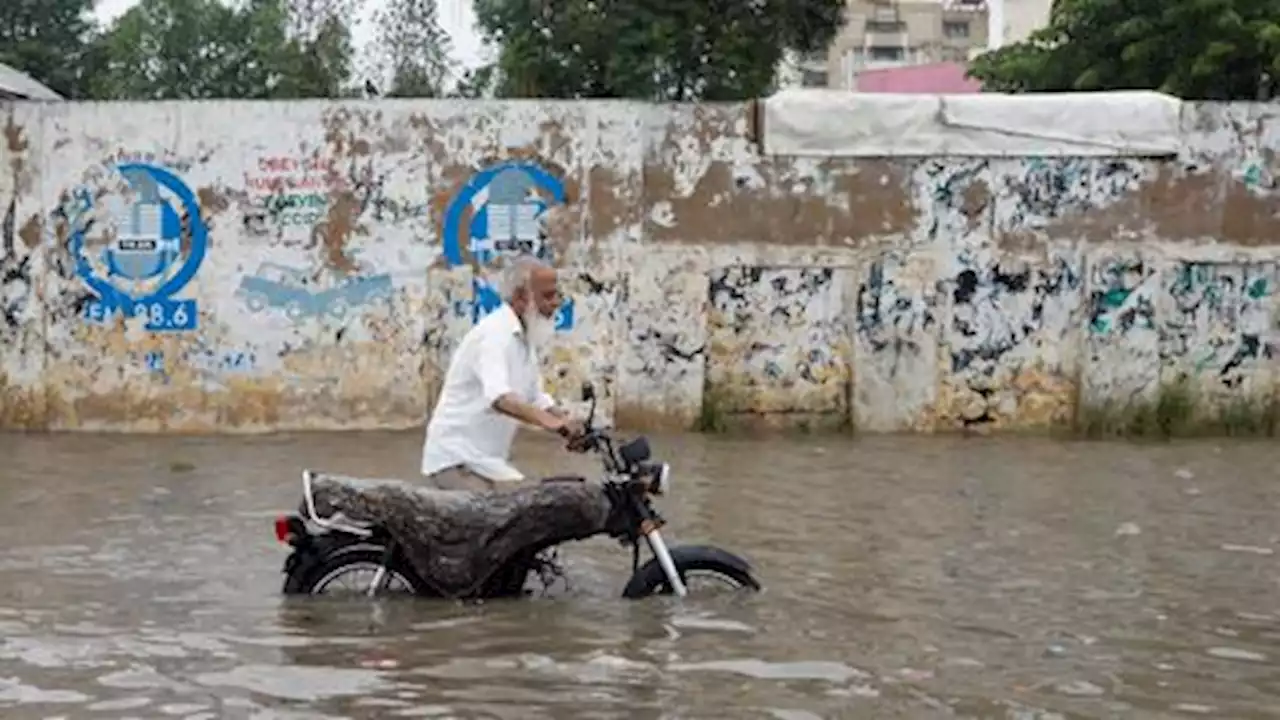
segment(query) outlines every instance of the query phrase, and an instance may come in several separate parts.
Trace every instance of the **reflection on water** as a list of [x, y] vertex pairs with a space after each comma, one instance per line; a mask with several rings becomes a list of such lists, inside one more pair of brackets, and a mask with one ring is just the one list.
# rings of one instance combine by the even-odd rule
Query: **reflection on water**
[[[710, 541], [746, 555], [760, 571], [767, 591], [752, 598], [618, 600], [630, 554], [606, 539], [567, 547], [572, 584], [545, 598], [471, 605], [407, 601], [368, 604], [283, 600], [279, 594], [284, 549], [274, 543], [271, 517], [296, 504], [302, 467], [376, 476], [405, 475], [416, 467], [421, 436], [407, 433], [211, 439], [0, 435], [0, 717], [233, 718], [774, 718], [782, 720], [858, 717], [1280, 717], [1280, 631], [1275, 549], [1280, 543], [1276, 449], [1269, 444], [1203, 443], [1149, 446], [948, 438], [733, 440], [686, 437], [654, 438], [654, 447], [677, 467], [674, 492], [663, 504], [671, 541]], [[518, 453], [530, 472], [592, 471], [591, 459], [566, 455], [532, 439]]]

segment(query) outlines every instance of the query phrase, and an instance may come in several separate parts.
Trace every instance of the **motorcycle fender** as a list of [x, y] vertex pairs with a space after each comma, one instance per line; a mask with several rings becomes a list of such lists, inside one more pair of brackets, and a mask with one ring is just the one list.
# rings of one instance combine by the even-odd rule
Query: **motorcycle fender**
[[689, 559], [710, 557], [722, 563], [745, 573], [750, 573], [752, 568], [749, 562], [743, 558], [719, 547], [704, 545], [679, 545], [669, 547], [669, 551], [677, 567], [685, 564]]

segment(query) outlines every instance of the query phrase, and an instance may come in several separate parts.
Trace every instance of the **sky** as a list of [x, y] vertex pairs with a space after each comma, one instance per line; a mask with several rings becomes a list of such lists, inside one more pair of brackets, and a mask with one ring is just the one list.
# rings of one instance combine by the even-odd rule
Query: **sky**
[[[473, 28], [475, 20], [471, 0], [438, 0], [439, 19], [443, 28], [452, 38], [454, 60], [465, 67], [475, 67], [481, 64], [484, 57], [480, 38]], [[101, 22], [108, 23], [128, 10], [138, 0], [99, 0], [95, 13]], [[372, 37], [372, 24], [366, 21], [358, 24], [353, 33], [357, 48], [363, 47]], [[365, 10], [366, 18], [382, 4], [382, 0], [367, 0]]]

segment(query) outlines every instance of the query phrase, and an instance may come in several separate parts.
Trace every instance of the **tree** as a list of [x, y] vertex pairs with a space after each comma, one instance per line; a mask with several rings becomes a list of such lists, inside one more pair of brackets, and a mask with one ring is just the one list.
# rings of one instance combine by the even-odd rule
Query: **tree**
[[238, 99], [332, 97], [348, 96], [352, 51], [345, 13], [355, 6], [352, 0], [252, 0], [235, 7], [218, 0], [142, 0], [118, 19], [101, 40], [99, 69], [93, 84], [94, 96], [103, 99], [176, 99], [231, 98]]
[[466, 99], [477, 99], [493, 97], [497, 80], [496, 71], [496, 66], [492, 64], [483, 64], [478, 67], [466, 69], [450, 94], [452, 97]]
[[94, 34], [93, 8], [94, 0], [3, 0], [0, 12], [0, 61], [22, 71], [65, 97], [74, 99], [88, 97], [89, 53]]
[[438, 23], [437, 4], [435, 0], [388, 0], [386, 7], [374, 16], [377, 26], [375, 64], [382, 78], [390, 81], [388, 97], [442, 97], [450, 70], [449, 51], [449, 38]]
[[118, 18], [102, 40], [103, 64], [95, 80], [95, 95], [101, 98], [139, 100], [216, 98], [253, 96], [254, 83], [247, 82], [246, 71], [254, 65], [248, 62], [246, 32], [250, 30], [245, 16], [216, 0], [143, 0]]
[[282, 84], [273, 91], [273, 97], [292, 98], [325, 97], [350, 97], [358, 94], [352, 83], [354, 52], [352, 41], [352, 27], [364, 6], [364, 0], [270, 0], [285, 3], [286, 34], [289, 39], [282, 61]]
[[1149, 88], [1187, 99], [1230, 100], [1270, 99], [1280, 94], [1280, 0], [1130, 0], [1118, 3], [1113, 0], [1057, 0], [1053, 5], [1049, 25], [1033, 34], [1029, 39], [980, 56], [972, 64], [968, 75], [983, 82], [986, 90], [1010, 92], [1095, 91]]
[[768, 91], [785, 49], [808, 53], [828, 46], [843, 21], [845, 0], [561, 0], [555, 3], [524, 0], [474, 0], [478, 23], [486, 39], [500, 48], [497, 65], [499, 95], [521, 97], [623, 97], [657, 101], [732, 100], [754, 97]]

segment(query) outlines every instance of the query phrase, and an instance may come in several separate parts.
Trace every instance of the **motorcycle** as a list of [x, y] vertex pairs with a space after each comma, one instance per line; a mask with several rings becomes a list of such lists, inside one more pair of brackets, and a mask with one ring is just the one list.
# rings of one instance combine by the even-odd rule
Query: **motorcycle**
[[[293, 549], [283, 566], [285, 595], [324, 595], [333, 593], [353, 575], [369, 574], [369, 582], [349, 589], [371, 597], [399, 592], [427, 598], [480, 599], [523, 596], [530, 575], [544, 579], [556, 563], [546, 556], [562, 543], [604, 534], [632, 549], [632, 573], [621, 594], [630, 600], [655, 595], [687, 596], [691, 579], [706, 579], [735, 591], [757, 592], [761, 587], [746, 559], [709, 545], [667, 546], [660, 531], [666, 523], [651, 501], [669, 494], [672, 477], [670, 464], [652, 460], [648, 441], [643, 435], [621, 444], [604, 428], [595, 428], [596, 396], [589, 383], [583, 387], [583, 401], [591, 403], [582, 436], [570, 440], [571, 450], [598, 453], [604, 469], [603, 481], [595, 484], [577, 476], [557, 476], [518, 491], [481, 493], [423, 488], [399, 481], [368, 481], [303, 471], [303, 499], [297, 511], [275, 519], [275, 539]], [[641, 539], [653, 557], [640, 565]]]

